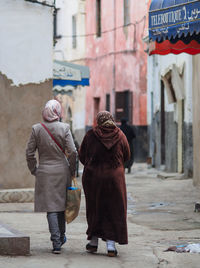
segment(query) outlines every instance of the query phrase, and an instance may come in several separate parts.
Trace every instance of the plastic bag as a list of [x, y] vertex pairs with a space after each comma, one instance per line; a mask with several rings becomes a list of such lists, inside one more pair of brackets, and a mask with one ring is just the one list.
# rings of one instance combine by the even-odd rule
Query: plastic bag
[[73, 178], [73, 182], [75, 187], [68, 187], [67, 192], [67, 196], [65, 214], [65, 219], [68, 225], [70, 223], [78, 216], [80, 208], [81, 196], [81, 190], [78, 186], [76, 179], [77, 178]]

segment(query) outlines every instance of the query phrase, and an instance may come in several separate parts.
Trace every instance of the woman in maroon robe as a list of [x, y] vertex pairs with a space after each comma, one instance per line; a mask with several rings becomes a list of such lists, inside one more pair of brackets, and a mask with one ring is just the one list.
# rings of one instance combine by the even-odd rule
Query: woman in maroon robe
[[96, 252], [98, 247], [98, 237], [106, 241], [107, 245], [108, 256], [117, 256], [117, 251], [115, 247], [115, 242], [122, 244], [128, 244], [127, 231], [127, 201], [124, 166], [124, 163], [129, 159], [130, 155], [129, 145], [125, 136], [121, 130], [116, 125], [112, 116], [108, 111], [98, 113], [97, 118], [97, 126], [87, 132], [80, 147], [79, 154], [80, 160], [84, 166], [84, 170], [82, 180], [86, 203], [86, 212], [88, 227], [87, 232], [89, 242], [86, 246], [87, 251], [92, 252]]

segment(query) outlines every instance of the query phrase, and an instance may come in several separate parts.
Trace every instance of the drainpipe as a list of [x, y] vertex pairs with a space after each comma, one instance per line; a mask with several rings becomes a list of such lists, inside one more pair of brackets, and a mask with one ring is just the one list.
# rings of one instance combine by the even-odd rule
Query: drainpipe
[[54, 3], [53, 4], [49, 4], [45, 1], [31, 0], [24, 0], [24, 1], [32, 3], [53, 8], [53, 40], [54, 46], [56, 45], [57, 41], [58, 38], [59, 40], [62, 36], [61, 35], [57, 35], [57, 13], [59, 9], [60, 8], [56, 8], [56, 0], [54, 0]]

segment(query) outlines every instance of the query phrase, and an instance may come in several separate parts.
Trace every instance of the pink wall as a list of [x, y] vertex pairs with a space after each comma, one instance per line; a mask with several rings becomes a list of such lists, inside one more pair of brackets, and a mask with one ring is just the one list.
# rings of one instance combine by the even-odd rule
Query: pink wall
[[[96, 0], [86, 0], [86, 34], [94, 34], [87, 37], [86, 40], [86, 63], [89, 67], [91, 72], [90, 85], [87, 89], [86, 112], [86, 125], [92, 125], [94, 118], [94, 110], [93, 97], [100, 98], [100, 110], [105, 110], [106, 93], [111, 93], [111, 112], [114, 113], [114, 97], [113, 90], [115, 87], [115, 91], [120, 91], [129, 90], [133, 92], [133, 120], [132, 124], [140, 126], [146, 125], [146, 76], [147, 56], [144, 51], [145, 47], [141, 38], [145, 37], [147, 26], [145, 16], [147, 16], [148, 7], [145, 3], [145, 0], [135, 1], [130, 0], [131, 5], [130, 8], [131, 25], [124, 28], [123, 25], [124, 23], [123, 0], [102, 0], [101, 3], [102, 32], [107, 31], [100, 36], [102, 37], [96, 37]], [[116, 20], [114, 20], [114, 1], [116, 5]], [[115, 21], [117, 30], [113, 31]], [[115, 61], [115, 80], [113, 70]]]

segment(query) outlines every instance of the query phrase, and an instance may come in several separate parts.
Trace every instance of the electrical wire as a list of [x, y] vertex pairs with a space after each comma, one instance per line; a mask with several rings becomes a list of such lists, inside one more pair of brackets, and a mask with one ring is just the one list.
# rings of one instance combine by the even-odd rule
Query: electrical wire
[[32, 4], [37, 4], [49, 7], [54, 8], [55, 8], [55, 2], [53, 5], [49, 4], [45, 1], [41, 2], [37, 0], [24, 0], [27, 2], [34, 3]]
[[[112, 32], [122, 28], [130, 27], [131, 26], [135, 26], [146, 20], [146, 16], [145, 16], [139, 21], [134, 22], [136, 23], [130, 23], [126, 25], [124, 25], [117, 27], [114, 28], [109, 30], [101, 31], [101, 34], [104, 34]], [[82, 37], [96, 36], [98, 34], [96, 33], [91, 33], [89, 34], [72, 35], [62, 35], [62, 38], [67, 38]]]
[[[104, 31], [104, 33], [111, 32], [120, 28], [123, 28], [130, 25], [134, 26], [134, 38], [133, 36], [134, 41], [133, 45], [133, 49], [131, 49], [127, 50], [127, 49], [119, 51], [114, 51], [106, 53], [105, 54], [94, 57], [86, 57], [72, 60], [71, 62], [84, 61], [97, 61], [106, 57], [109, 56], [121, 54], [130, 54], [135, 53], [137, 49], [136, 48], [136, 26], [141, 23], [143, 22], [144, 23], [143, 28], [142, 35], [144, 34], [144, 30], [146, 22], [146, 16], [144, 16], [141, 20], [137, 21], [134, 23], [129, 23], [128, 25], [124, 26], [117, 27], [110, 30]], [[95, 34], [78, 35], [66, 36], [69, 37], [79, 37], [96, 36], [96, 32]]]

